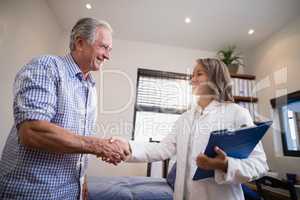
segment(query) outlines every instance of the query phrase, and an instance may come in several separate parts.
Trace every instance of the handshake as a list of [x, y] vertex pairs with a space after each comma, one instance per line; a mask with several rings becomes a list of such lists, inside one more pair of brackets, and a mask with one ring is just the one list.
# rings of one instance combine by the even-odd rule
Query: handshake
[[118, 165], [121, 161], [125, 161], [129, 159], [131, 155], [131, 150], [129, 142], [125, 139], [120, 137], [115, 137], [115, 136], [108, 139], [101, 139], [100, 146], [100, 152], [97, 152], [96, 155], [99, 159], [99, 156], [104, 161], [111, 164]]

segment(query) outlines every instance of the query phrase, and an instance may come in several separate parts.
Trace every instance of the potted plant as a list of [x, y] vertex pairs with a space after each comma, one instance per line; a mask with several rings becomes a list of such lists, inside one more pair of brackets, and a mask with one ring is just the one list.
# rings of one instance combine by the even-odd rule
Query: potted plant
[[243, 66], [242, 58], [239, 53], [237, 53], [235, 52], [236, 48], [236, 46], [232, 45], [218, 51], [217, 55], [219, 59], [223, 61], [227, 66], [230, 73], [234, 74], [237, 73], [239, 66]]

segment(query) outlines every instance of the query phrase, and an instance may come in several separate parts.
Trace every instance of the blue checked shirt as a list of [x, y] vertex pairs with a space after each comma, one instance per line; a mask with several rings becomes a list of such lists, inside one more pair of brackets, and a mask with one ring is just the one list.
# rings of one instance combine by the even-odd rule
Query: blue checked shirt
[[87, 165], [87, 156], [80, 154], [51, 153], [35, 149], [31, 149], [19, 143], [19, 136], [16, 127], [25, 120], [46, 120], [71, 131], [75, 134], [88, 136], [95, 134], [96, 113], [97, 99], [95, 86], [95, 82], [90, 74], [85, 81], [82, 73], [70, 54], [63, 57], [55, 56], [44, 56], [34, 59], [28, 64], [24, 66], [16, 76], [14, 87], [14, 101], [13, 105], [14, 117], [14, 123], [5, 145], [0, 162], [0, 199], [28, 199], [32, 200], [36, 199], [40, 200], [47, 199], [80, 199], [81, 193], [81, 188]]

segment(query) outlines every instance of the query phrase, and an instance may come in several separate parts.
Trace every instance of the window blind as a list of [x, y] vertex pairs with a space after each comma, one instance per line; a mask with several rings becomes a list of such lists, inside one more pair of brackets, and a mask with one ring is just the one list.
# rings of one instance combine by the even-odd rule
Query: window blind
[[144, 69], [138, 69], [137, 88], [134, 121], [133, 139], [138, 140], [148, 141], [151, 136], [155, 140], [161, 140], [166, 135], [171, 132], [173, 125], [180, 115], [187, 110], [190, 105], [191, 99], [191, 87], [189, 83], [190, 77], [189, 75], [178, 73]]

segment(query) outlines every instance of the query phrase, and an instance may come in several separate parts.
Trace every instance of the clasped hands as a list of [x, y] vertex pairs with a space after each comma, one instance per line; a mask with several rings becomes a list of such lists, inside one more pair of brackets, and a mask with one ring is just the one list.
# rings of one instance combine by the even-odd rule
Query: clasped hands
[[[124, 161], [128, 160], [131, 155], [131, 150], [129, 142], [125, 139], [120, 137], [115, 137], [115, 136], [108, 139], [102, 139], [101, 152], [102, 153], [97, 154], [97, 157], [101, 157], [103, 161], [116, 165], [123, 161]], [[202, 153], [197, 156], [196, 161], [197, 166], [203, 169], [210, 170], [221, 170], [226, 173], [227, 172], [228, 164], [228, 158], [226, 154], [223, 150], [218, 147], [215, 147], [216, 157], [212, 158], [209, 157]]]
[[98, 159], [100, 156], [102, 160], [106, 162], [111, 164], [118, 165], [120, 162], [128, 160], [128, 159], [131, 155], [131, 151], [129, 143], [126, 139], [119, 137], [113, 136], [115, 137], [113, 137], [106, 139], [102, 139], [101, 152], [101, 153], [97, 155]]

